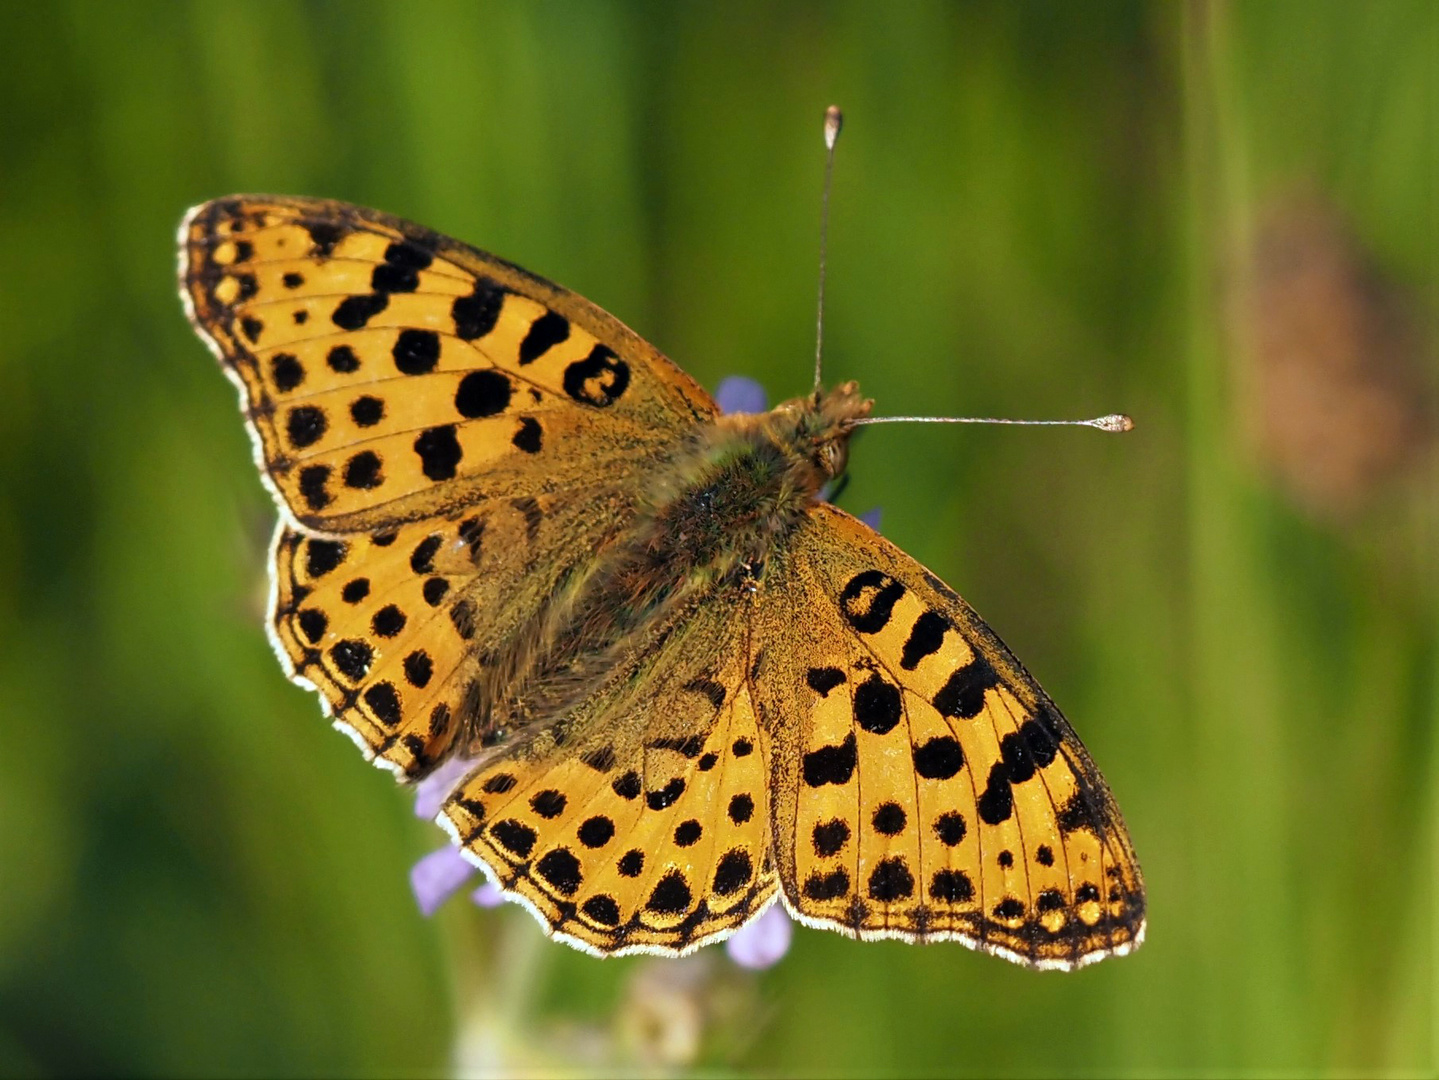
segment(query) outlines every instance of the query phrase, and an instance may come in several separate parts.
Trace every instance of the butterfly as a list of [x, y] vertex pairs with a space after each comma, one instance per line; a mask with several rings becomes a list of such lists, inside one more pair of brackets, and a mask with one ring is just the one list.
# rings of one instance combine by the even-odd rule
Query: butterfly
[[556, 937], [595, 955], [684, 953], [729, 935], [779, 899], [800, 922], [864, 939], [953, 940], [1037, 968], [1072, 968], [1135, 948], [1144, 937], [1144, 885], [1129, 837], [1109, 789], [1066, 719], [987, 625], [937, 576], [821, 495], [845, 470], [850, 435], [872, 408], [852, 381], [753, 415], [721, 415], [706, 391], [648, 343], [589, 301], [485, 252], [382, 213], [328, 200], [238, 195], [194, 207], [179, 227], [180, 290], [192, 323], [238, 387], [258, 466], [281, 511], [271, 553], [270, 637], [290, 679], [319, 693], [326, 711], [372, 762], [414, 782], [456, 756], [477, 758], [437, 817], [461, 849]]

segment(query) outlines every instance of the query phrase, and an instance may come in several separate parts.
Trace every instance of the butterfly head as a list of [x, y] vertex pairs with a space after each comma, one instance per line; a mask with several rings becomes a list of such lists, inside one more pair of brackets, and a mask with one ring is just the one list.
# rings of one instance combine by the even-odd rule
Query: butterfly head
[[771, 414], [774, 434], [787, 451], [794, 464], [810, 475], [814, 490], [839, 477], [846, 468], [849, 441], [856, 422], [870, 413], [873, 402], [861, 395], [856, 382], [851, 381], [827, 390], [817, 389], [813, 394], [782, 403]]

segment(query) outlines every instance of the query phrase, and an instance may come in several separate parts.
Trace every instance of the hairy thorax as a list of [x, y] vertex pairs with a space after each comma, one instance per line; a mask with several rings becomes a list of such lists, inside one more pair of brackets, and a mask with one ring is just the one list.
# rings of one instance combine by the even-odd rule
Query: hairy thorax
[[795, 399], [765, 414], [725, 416], [697, 429], [645, 493], [634, 521], [578, 568], [525, 635], [501, 684], [491, 686], [487, 727], [520, 728], [557, 719], [572, 704], [585, 698], [628, 650], [637, 648], [640, 630], [664, 623], [670, 612], [723, 591], [741, 592], [762, 575], [767, 554], [805, 521], [807, 509], [844, 467], [852, 420], [866, 414], [870, 403], [860, 398], [854, 384], [845, 384], [827, 395]]

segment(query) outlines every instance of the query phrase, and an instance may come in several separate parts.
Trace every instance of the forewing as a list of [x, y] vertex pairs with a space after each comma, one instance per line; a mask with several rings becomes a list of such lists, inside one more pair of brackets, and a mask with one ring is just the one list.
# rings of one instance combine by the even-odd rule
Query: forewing
[[786, 901], [801, 920], [866, 938], [891, 937], [917, 941], [950, 938], [1035, 967], [1069, 968], [1134, 948], [1144, 937], [1144, 888], [1127, 832], [1109, 790], [1073, 730], [1034, 680], [967, 604], [910, 557], [844, 512], [822, 504], [768, 565], [754, 633], [760, 653], [752, 686], [772, 755], [775, 857]]
[[266, 478], [298, 524], [334, 533], [391, 528], [402, 522], [453, 512], [478, 499], [529, 497], [573, 485], [576, 475], [634, 476], [696, 422], [714, 415], [715, 405], [697, 384], [622, 324], [586, 300], [497, 258], [400, 219], [339, 202], [269, 196], [235, 196], [191, 209], [179, 229], [181, 291], [194, 324], [241, 388], [245, 413]]
[[698, 604], [647, 631], [616, 663], [615, 676], [560, 723], [499, 751], [465, 780], [442, 811], [439, 820], [463, 848], [507, 893], [523, 902], [552, 933], [594, 954], [685, 953], [736, 930], [772, 901], [777, 884], [769, 851], [769, 767], [746, 680], [747, 603], [711, 605]]

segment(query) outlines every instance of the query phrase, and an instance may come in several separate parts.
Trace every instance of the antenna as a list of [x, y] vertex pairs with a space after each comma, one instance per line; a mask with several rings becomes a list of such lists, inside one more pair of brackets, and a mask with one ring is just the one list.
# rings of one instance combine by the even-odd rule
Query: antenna
[[851, 421], [851, 426], [900, 422], [987, 424], [1034, 426], [1085, 426], [1112, 433], [1121, 433], [1133, 430], [1134, 422], [1129, 416], [1122, 414], [1110, 414], [1096, 418], [1079, 420], [1026, 420], [991, 418], [917, 416], [867, 417]]
[[[837, 106], [831, 104], [825, 112], [823, 131], [826, 153], [822, 200], [817, 308], [814, 392], [817, 402], [822, 376], [824, 315], [829, 205], [836, 145], [843, 126], [843, 114]], [[932, 423], [995, 424], [1027, 426], [1084, 426], [1111, 433], [1121, 433], [1133, 430], [1134, 424], [1129, 416], [1115, 413], [1091, 419], [1075, 420], [1023, 420], [995, 418], [917, 416], [867, 417], [848, 421], [850, 427], [874, 424], [907, 422]]]
[[829, 200], [836, 143], [843, 126], [843, 114], [837, 106], [830, 105], [825, 112], [823, 132], [826, 149], [826, 156], [822, 198], [817, 314], [815, 369], [814, 389], [817, 394], [820, 387], [822, 375], [824, 307]]

